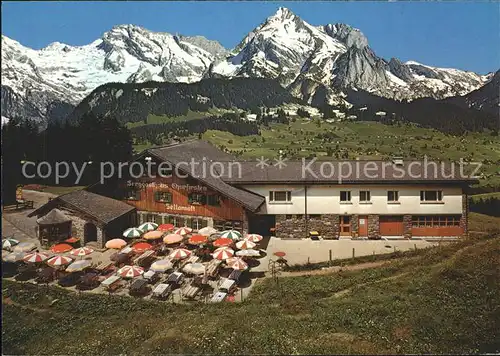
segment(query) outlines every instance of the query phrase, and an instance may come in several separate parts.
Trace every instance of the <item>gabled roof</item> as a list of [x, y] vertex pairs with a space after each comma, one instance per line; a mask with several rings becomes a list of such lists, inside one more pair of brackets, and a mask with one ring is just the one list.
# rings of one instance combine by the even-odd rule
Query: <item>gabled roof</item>
[[[190, 163], [192, 159], [196, 162], [228, 162], [235, 161], [235, 157], [220, 150], [209, 143], [201, 140], [188, 141], [178, 144], [150, 149], [145, 151], [163, 161], [167, 161], [175, 165], [184, 162]], [[252, 211], [256, 211], [265, 202], [265, 198], [260, 195], [229, 185], [220, 178], [215, 177], [208, 174], [201, 174], [202, 169], [201, 165], [194, 167], [190, 165], [182, 164], [185, 172], [209, 187], [234, 200], [246, 208]]]
[[65, 223], [70, 221], [72, 220], [63, 213], [63, 212], [56, 208], [54, 208], [47, 214], [36, 221], [38, 225], [52, 225]]
[[61, 205], [69, 207], [86, 214], [94, 218], [100, 222], [106, 224], [127, 213], [135, 209], [136, 208], [121, 201], [93, 193], [86, 190], [78, 190], [57, 197], [30, 213], [28, 216], [34, 216], [39, 214], [49, 208]]
[[281, 169], [270, 159], [267, 166], [258, 165], [256, 161], [239, 161], [239, 168], [242, 174], [237, 174], [236, 169], [226, 170], [221, 178], [227, 183], [234, 184], [296, 183], [301, 184], [307, 183], [326, 184], [385, 184], [389, 183], [400, 184], [421, 184], [476, 183], [478, 179], [473, 179], [461, 176], [458, 165], [455, 167], [449, 163], [443, 162], [436, 162], [437, 166], [429, 162], [425, 169], [425, 161], [406, 160], [401, 164], [396, 165], [389, 161], [377, 160], [363, 161], [359, 160], [343, 161], [299, 161], [285, 160]]

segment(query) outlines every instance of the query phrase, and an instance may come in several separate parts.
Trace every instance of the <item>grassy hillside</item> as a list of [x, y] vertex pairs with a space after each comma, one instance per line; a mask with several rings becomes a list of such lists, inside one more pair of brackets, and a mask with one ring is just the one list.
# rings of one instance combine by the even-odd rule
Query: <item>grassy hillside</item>
[[3, 280], [3, 345], [5, 354], [178, 354], [210, 353], [215, 354], [264, 354], [411, 353], [480, 353], [500, 351], [498, 332], [500, 325], [500, 242], [498, 238], [464, 241], [430, 249], [422, 255], [391, 262], [379, 268], [324, 275], [280, 278], [278, 285], [270, 279], [260, 280], [245, 303], [222, 303], [217, 305], [191, 304], [176, 305], [143, 301], [131, 298], [83, 293], [79, 296], [56, 288], [47, 289]]
[[223, 145], [231, 151], [241, 152], [242, 156], [249, 158], [264, 156], [271, 157], [277, 157], [280, 149], [287, 157], [303, 157], [316, 156], [321, 159], [344, 158], [354, 159], [358, 157], [362, 159], [386, 159], [396, 155], [406, 158], [422, 159], [426, 155], [429, 159], [442, 160], [452, 160], [457, 161], [461, 158], [482, 163], [481, 173], [485, 174], [480, 186], [500, 187], [500, 175], [497, 174], [500, 163], [500, 138], [480, 133], [472, 133], [466, 136], [459, 136], [447, 135], [436, 130], [417, 127], [413, 125], [390, 126], [374, 122], [338, 122], [332, 123], [316, 120], [297, 119], [289, 125], [279, 124], [273, 124], [266, 128], [262, 128], [260, 136], [248, 136], [242, 137], [219, 131], [207, 131], [203, 138], [219, 146]]
[[478, 232], [488, 232], [500, 231], [500, 217], [496, 217], [488, 215], [471, 212], [469, 215], [469, 231]]
[[475, 203], [485, 201], [492, 199], [500, 199], [500, 192], [493, 192], [495, 193], [490, 193], [478, 194], [471, 196], [471, 200]]

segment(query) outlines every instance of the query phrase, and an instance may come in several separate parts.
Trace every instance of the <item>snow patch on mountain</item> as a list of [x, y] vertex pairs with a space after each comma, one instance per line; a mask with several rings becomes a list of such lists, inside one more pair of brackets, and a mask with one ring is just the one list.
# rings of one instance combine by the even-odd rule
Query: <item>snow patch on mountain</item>
[[329, 24], [322, 26], [312, 26], [295, 15], [289, 9], [279, 8], [277, 12], [248, 34], [235, 49], [227, 60], [218, 63], [211, 68], [209, 73], [215, 76], [269, 77], [278, 79], [282, 85], [286, 86], [296, 95], [310, 102], [317, 96], [318, 91], [327, 88], [329, 94], [320, 93], [333, 105], [338, 98], [338, 92], [345, 88], [359, 88], [378, 95], [400, 100], [405, 99], [409, 100], [429, 96], [439, 99], [469, 92], [483, 85], [490, 76], [485, 77], [477, 74], [456, 69], [426, 66], [414, 61], [403, 63], [394, 57], [389, 62], [377, 56], [369, 46], [368, 41], [361, 31], [345, 24]]
[[193, 37], [177, 36], [166, 33], [151, 32], [140, 27], [131, 25], [120, 25], [103, 34], [102, 38], [83, 46], [72, 46], [59, 42], [55, 42], [40, 50], [33, 50], [22, 45], [18, 42], [2, 35], [2, 86], [10, 88], [37, 107], [42, 115], [46, 114], [48, 103], [58, 100], [75, 105], [98, 86], [110, 82], [141, 82], [153, 80], [177, 82], [190, 82], [199, 81], [208, 70], [212, 62], [227, 53], [218, 42], [207, 40], [200, 36]]
[[362, 31], [345, 24], [332, 24], [312, 26], [287, 9], [280, 7], [276, 12], [253, 30], [231, 51], [227, 51], [219, 43], [200, 36], [187, 36], [149, 31], [139, 26], [129, 25], [117, 25], [89, 45], [75, 46], [55, 42], [40, 50], [33, 50], [2, 34], [2, 115], [6, 117], [29, 117], [43, 121], [57, 113], [62, 116], [98, 86], [110, 82], [144, 82], [148, 81], [195, 82], [207, 77], [259, 77], [276, 79], [294, 95], [317, 105], [327, 102], [333, 105], [346, 104], [342, 93], [347, 89], [362, 89], [377, 95], [400, 100], [409, 100], [429, 96], [439, 99], [468, 93], [479, 88], [492, 78], [492, 74], [484, 75], [451, 68], [438, 68], [411, 61], [403, 63], [395, 57], [388, 61], [375, 55]]

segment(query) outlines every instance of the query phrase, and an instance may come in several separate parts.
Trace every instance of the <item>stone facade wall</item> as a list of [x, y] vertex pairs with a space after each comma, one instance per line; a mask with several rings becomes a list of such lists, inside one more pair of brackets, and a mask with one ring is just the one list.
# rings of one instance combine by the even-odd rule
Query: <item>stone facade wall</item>
[[410, 239], [412, 236], [412, 215], [404, 215], [403, 218], [403, 234], [404, 238], [406, 238]]
[[107, 241], [105, 232], [100, 228], [97, 226], [96, 225], [97, 229], [97, 243], [99, 248], [104, 248], [105, 246], [106, 241]]
[[468, 220], [469, 204], [468, 195], [463, 193], [462, 198], [462, 215], [460, 221], [460, 227], [461, 227], [463, 231], [462, 236], [467, 238], [468, 234]]
[[351, 218], [351, 233], [353, 237], [358, 237], [359, 233], [359, 215], [352, 215]]
[[101, 224], [95, 220], [90, 218], [84, 214], [69, 209], [64, 207], [59, 206], [58, 209], [62, 211], [67, 217], [71, 219], [71, 233], [72, 237], [80, 238], [80, 243], [82, 247], [89, 241], [85, 241], [85, 225], [88, 223], [95, 225], [96, 228], [97, 244], [99, 248], [104, 248], [106, 240], [106, 236], [103, 230], [102, 224]]
[[379, 215], [368, 215], [368, 238], [371, 239], [379, 239], [381, 238], [380, 234]]
[[339, 238], [339, 215], [331, 214], [325, 214], [318, 218], [309, 218], [307, 223], [304, 215], [293, 215], [289, 216], [285, 215], [276, 215], [276, 237], [283, 238], [303, 238], [308, 237], [310, 231], [318, 231], [323, 238], [328, 239]]
[[84, 218], [77, 213], [61, 207], [58, 208], [67, 216], [71, 219], [72, 223], [72, 236], [80, 238], [83, 245], [84, 229], [84, 225], [88, 222]]
[[276, 215], [276, 225], [275, 236], [281, 238], [302, 238], [307, 237], [306, 231], [306, 224], [305, 219], [301, 218], [296, 215], [292, 215], [291, 218], [287, 218], [286, 215]]

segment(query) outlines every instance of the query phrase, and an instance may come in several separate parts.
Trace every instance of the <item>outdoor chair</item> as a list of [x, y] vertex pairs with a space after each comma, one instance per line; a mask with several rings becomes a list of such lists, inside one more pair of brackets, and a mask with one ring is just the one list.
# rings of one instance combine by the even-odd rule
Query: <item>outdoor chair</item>
[[55, 280], [55, 270], [52, 268], [48, 267], [46, 268], [41, 270], [38, 274], [36, 279], [35, 280], [36, 283], [43, 284], [47, 284]]
[[158, 299], [163, 300], [167, 298], [171, 293], [172, 289], [170, 285], [162, 283], [161, 282], [153, 291], [153, 296], [157, 298]]
[[35, 267], [33, 266], [21, 266], [19, 269], [19, 273], [14, 277], [16, 281], [27, 281], [33, 279], [37, 277], [37, 271]]
[[100, 285], [99, 284], [98, 275], [99, 274], [91, 272], [86, 274], [81, 277], [80, 281], [77, 286], [78, 291], [79, 290], [90, 290], [95, 288]]
[[15, 276], [17, 273], [18, 275], [18, 264], [13, 262], [2, 262], [2, 277], [7, 278]]
[[237, 283], [242, 274], [242, 271], [237, 270], [233, 270], [230, 274], [228, 278], [229, 280], [233, 280]]
[[137, 297], [143, 297], [147, 295], [151, 292], [151, 288], [148, 285], [148, 281], [144, 279], [137, 279], [130, 285], [129, 290], [129, 295]]
[[288, 268], [288, 264], [287, 260], [282, 257], [278, 258], [276, 261], [279, 265], [283, 266], [287, 266]]
[[81, 276], [81, 273], [70, 273], [63, 276], [58, 280], [58, 284], [62, 287], [72, 287], [78, 284], [80, 280]]
[[123, 284], [120, 282], [118, 282], [111, 285], [106, 289], [109, 294], [114, 293], [123, 287]]
[[34, 201], [21, 199], [16, 201], [16, 210], [24, 209], [26, 208], [33, 209], [34, 205]]

